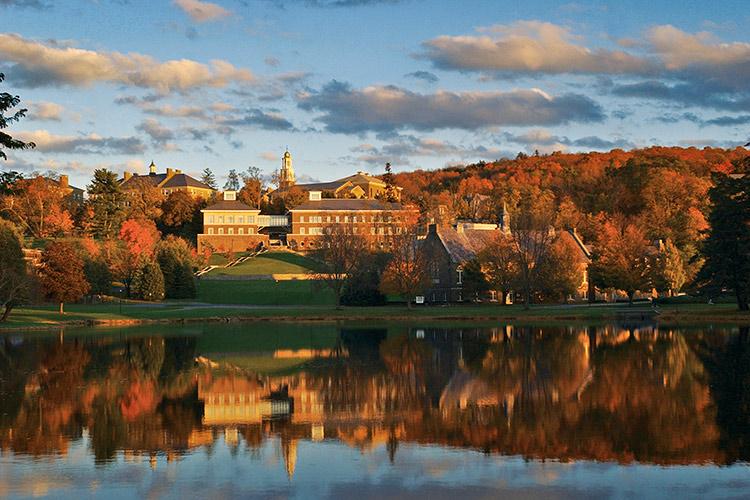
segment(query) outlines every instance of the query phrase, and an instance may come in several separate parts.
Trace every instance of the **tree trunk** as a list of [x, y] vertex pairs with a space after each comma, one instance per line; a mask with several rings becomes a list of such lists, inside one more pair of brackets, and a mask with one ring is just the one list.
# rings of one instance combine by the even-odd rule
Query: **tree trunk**
[[2, 315], [0, 318], [0, 323], [6, 321], [13, 307], [9, 304], [6, 304]]
[[64, 313], [64, 303], [62, 302], [60, 302], [59, 309], [59, 314], [63, 315]]

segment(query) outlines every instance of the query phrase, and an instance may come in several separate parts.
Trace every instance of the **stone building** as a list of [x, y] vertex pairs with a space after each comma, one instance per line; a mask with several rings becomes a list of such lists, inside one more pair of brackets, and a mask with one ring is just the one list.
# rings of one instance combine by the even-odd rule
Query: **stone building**
[[143, 175], [136, 174], [126, 171], [120, 181], [122, 188], [125, 192], [136, 189], [140, 182], [145, 182], [154, 187], [158, 188], [165, 197], [173, 192], [180, 191], [186, 192], [195, 198], [209, 199], [216, 191], [216, 190], [196, 179], [184, 173], [178, 169], [167, 168], [165, 173], [157, 173], [157, 168], [153, 160], [149, 167], [149, 175]]

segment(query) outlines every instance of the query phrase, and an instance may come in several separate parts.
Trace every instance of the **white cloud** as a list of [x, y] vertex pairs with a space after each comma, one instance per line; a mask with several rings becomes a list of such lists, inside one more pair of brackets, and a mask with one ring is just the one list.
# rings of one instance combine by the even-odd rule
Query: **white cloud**
[[42, 101], [37, 102], [29, 102], [29, 118], [38, 121], [62, 121], [62, 115], [65, 109], [63, 106], [52, 102]]
[[232, 12], [217, 4], [209, 2], [197, 0], [174, 0], [173, 3], [186, 13], [194, 21], [199, 23], [213, 21], [228, 17], [232, 14]]
[[100, 82], [120, 84], [153, 89], [159, 92], [184, 91], [201, 87], [222, 87], [234, 82], [249, 82], [255, 79], [249, 70], [237, 68], [228, 62], [221, 60], [212, 60], [208, 65], [187, 59], [171, 60], [160, 62], [150, 56], [136, 53], [102, 52], [71, 47], [60, 47], [52, 42], [43, 43], [14, 34], [0, 34], [0, 59], [12, 65], [12, 70], [8, 72], [15, 80], [30, 87], [65, 84], [75, 86], [85, 86]]
[[33, 142], [37, 145], [34, 151], [46, 153], [89, 154], [141, 154], [144, 150], [144, 145], [138, 137], [104, 137], [94, 133], [86, 135], [74, 136], [53, 134], [46, 130], [41, 129], [33, 131], [19, 131], [13, 135], [25, 142]]

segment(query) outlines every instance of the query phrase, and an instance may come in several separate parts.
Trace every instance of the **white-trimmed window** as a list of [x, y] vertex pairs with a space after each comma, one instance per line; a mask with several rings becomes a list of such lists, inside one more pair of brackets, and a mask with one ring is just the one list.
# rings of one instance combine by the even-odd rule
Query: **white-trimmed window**
[[255, 228], [251, 227], [249, 228], [248, 229], [248, 234], [255, 234]]
[[376, 233], [376, 229], [375, 227], [371, 227], [370, 230], [371, 235], [375, 235]]
[[208, 228], [208, 234], [210, 235], [214, 234], [214, 228]]
[[299, 220], [301, 223], [304, 222], [304, 215], [300, 215], [300, 219]]
[[255, 222], [255, 217], [253, 216], [248, 216], [247, 221], [248, 224], [254, 224]]
[[233, 235], [234, 233], [234, 228], [228, 228], [228, 233], [229, 235]]
[[330, 215], [326, 217], [326, 222], [329, 223], [331, 222], [331, 217]]
[[460, 266], [458, 266], [456, 270], [457, 272], [457, 283], [458, 285], [462, 285], [463, 283], [463, 268]]
[[338, 223], [340, 222], [340, 216], [336, 215], [338, 216], [335, 216], [335, 222]]
[[229, 224], [233, 224], [234, 222], [234, 216], [228, 216], [228, 222]]
[[209, 224], [213, 224], [214, 222], [214, 217], [213, 215], [209, 215], [208, 218], [208, 222]]
[[237, 221], [238, 224], [244, 224], [244, 217], [242, 216], [238, 216]]
[[224, 228], [219, 228], [218, 230], [218, 234], [223, 235], [224, 233]]
[[302, 235], [306, 234], [306, 228], [302, 227], [300, 229], [300, 234]]
[[224, 222], [224, 217], [225, 216], [221, 215], [219, 216], [218, 217], [218, 223], [223, 224]]
[[240, 227], [239, 229], [238, 227], [238, 235], [243, 235], [244, 233], [244, 229]]
[[322, 228], [320, 227], [311, 227], [313, 228], [309, 228], [309, 234], [314, 235], [322, 235], [323, 233]]

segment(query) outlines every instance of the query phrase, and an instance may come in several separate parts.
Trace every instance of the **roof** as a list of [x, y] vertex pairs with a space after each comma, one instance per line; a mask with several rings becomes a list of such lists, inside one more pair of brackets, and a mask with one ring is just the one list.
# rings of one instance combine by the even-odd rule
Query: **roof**
[[447, 228], [437, 228], [437, 235], [448, 253], [452, 261], [459, 263], [469, 261], [473, 259], [492, 242], [502, 234], [499, 230], [480, 230], [464, 229], [462, 233], [451, 227]]
[[313, 211], [328, 210], [361, 211], [392, 211], [403, 210], [406, 208], [399, 203], [384, 202], [380, 200], [364, 199], [351, 199], [326, 198], [319, 200], [309, 200], [290, 210], [290, 212], [305, 210]]
[[[174, 188], [181, 187], [192, 187], [210, 190], [214, 189], [203, 183], [184, 173], [175, 173], [168, 180], [166, 172], [159, 174], [148, 174], [144, 175], [134, 174], [128, 179], [120, 179], [120, 183], [124, 186], [126, 186], [137, 179], [143, 179], [150, 183], [154, 187]], [[161, 185], [163, 181], [165, 183]]]
[[259, 212], [259, 209], [253, 208], [245, 204], [238, 200], [222, 200], [209, 206], [202, 210], [203, 211], [221, 210], [230, 211], [234, 210], [237, 211], [254, 211]]
[[331, 181], [329, 182], [308, 183], [304, 184], [295, 184], [295, 186], [303, 190], [310, 191], [334, 191], [344, 184], [343, 182], [339, 181]]
[[210, 190], [214, 189], [204, 183], [199, 181], [188, 175], [183, 173], [173, 174], [162, 187], [168, 188], [175, 187], [192, 187]]
[[338, 180], [337, 182], [342, 183], [349, 181], [355, 184], [367, 183], [371, 183], [380, 185], [385, 186], [385, 182], [378, 178], [369, 175], [362, 172], [357, 172], [357, 173], [344, 178]]

